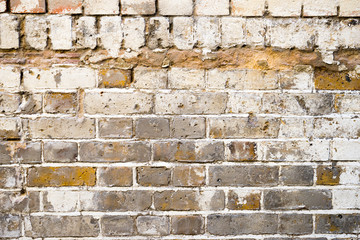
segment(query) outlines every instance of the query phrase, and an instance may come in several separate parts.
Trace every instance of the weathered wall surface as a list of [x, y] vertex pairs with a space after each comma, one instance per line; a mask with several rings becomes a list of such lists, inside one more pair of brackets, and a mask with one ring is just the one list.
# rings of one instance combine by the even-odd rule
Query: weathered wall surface
[[321, 240], [358, 239], [360, 220], [360, 0], [88, 0], [0, 0], [0, 127], [0, 239], [267, 239], [317, 239]]

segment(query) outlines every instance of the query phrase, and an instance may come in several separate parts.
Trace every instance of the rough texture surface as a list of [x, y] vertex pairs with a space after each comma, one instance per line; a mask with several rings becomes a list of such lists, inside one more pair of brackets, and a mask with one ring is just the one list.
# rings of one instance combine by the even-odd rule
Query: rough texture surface
[[0, 240], [157, 240], [161, 239], [210, 240], [354, 240], [359, 238], [360, 224], [360, 0], [0, 0]]

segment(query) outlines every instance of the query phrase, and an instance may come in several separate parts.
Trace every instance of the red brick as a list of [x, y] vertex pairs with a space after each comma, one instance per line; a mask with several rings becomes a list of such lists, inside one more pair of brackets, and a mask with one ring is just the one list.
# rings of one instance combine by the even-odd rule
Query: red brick
[[10, 0], [10, 4], [11, 12], [14, 13], [45, 13], [45, 0], [32, 0], [30, 5], [28, 2], [30, 1], [22, 0]]
[[82, 0], [48, 0], [48, 11], [49, 13], [62, 14], [77, 14], [82, 13]]

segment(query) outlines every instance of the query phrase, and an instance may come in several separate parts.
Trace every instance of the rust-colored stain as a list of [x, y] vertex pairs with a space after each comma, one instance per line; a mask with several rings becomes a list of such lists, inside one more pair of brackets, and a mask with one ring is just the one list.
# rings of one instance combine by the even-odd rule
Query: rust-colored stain
[[229, 194], [229, 197], [228, 208], [232, 210], [256, 210], [260, 209], [260, 197], [261, 199], [260, 193], [258, 193], [250, 194], [241, 199], [240, 200], [236, 193], [233, 193], [232, 190]]
[[122, 88], [129, 87], [129, 86], [131, 82], [131, 77], [129, 73], [125, 71], [119, 70], [107, 69], [103, 69], [99, 71], [99, 75], [101, 80], [99, 84], [99, 87], [104, 88]]
[[94, 186], [96, 182], [96, 168], [86, 167], [35, 167], [28, 169], [28, 185], [35, 187], [51, 187], [74, 186]]
[[346, 71], [340, 72], [334, 71], [330, 71], [326, 69], [315, 69], [315, 88], [321, 90], [360, 90], [360, 75], [355, 73], [354, 71]]
[[175, 153], [175, 160], [181, 161], [184, 160], [195, 161], [196, 157], [195, 150], [196, 149], [192, 148], [189, 149], [181, 143], [178, 143], [176, 152]]
[[316, 184], [321, 185], [338, 185], [340, 181], [340, 176], [342, 172], [342, 171], [341, 167], [335, 166], [331, 167], [323, 166], [318, 166], [317, 169], [317, 179]]

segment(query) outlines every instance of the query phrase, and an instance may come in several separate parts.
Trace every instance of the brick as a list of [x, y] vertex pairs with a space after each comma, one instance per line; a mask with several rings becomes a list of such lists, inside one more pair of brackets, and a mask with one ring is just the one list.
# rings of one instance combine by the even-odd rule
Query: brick
[[265, 191], [264, 196], [264, 208], [270, 210], [298, 210], [305, 209], [309, 210], [326, 209], [332, 209], [332, 196], [331, 191], [327, 190], [301, 189], [303, 190], [269, 190]]
[[6, 214], [0, 214], [0, 236], [2, 236], [4, 238], [15, 238], [20, 237], [22, 236], [21, 229], [21, 216], [19, 215], [8, 214], [4, 213]]
[[91, 138], [95, 137], [95, 123], [94, 119], [84, 119], [80, 121], [76, 118], [39, 118], [33, 119], [25, 120], [25, 124], [30, 137], [35, 139], [38, 138], [64, 139], [77, 138]]
[[310, 234], [313, 232], [313, 222], [312, 215], [310, 214], [283, 214], [279, 216], [279, 232], [285, 234], [297, 235]]
[[[7, 115], [8, 114], [14, 113], [17, 112], [18, 108], [21, 103], [21, 96], [17, 94], [5, 93], [0, 93], [0, 112]], [[1, 76], [0, 78], [1, 80]]]
[[15, 90], [19, 89], [20, 85], [20, 69], [15, 67], [9, 66], [0, 66], [0, 89], [3, 90]]
[[21, 135], [21, 131], [20, 129], [21, 125], [18, 118], [0, 118], [0, 140], [15, 140], [20, 139]]
[[337, 112], [341, 114], [346, 113], [360, 113], [360, 97], [359, 95], [351, 94], [336, 94], [335, 97], [334, 107], [336, 111]]
[[54, 15], [48, 17], [49, 24], [50, 28], [50, 32], [49, 37], [51, 41], [53, 51], [54, 50], [70, 50], [72, 47], [72, 20], [71, 16], [62, 16]]
[[186, 15], [192, 15], [193, 11], [193, 0], [170, 0], [172, 1], [166, 0], [159, 0], [158, 5], [159, 3], [159, 11], [160, 15], [164, 15], [168, 16], [179, 15], [183, 16]]
[[138, 167], [137, 170], [137, 181], [140, 185], [145, 186], [167, 186], [170, 184], [171, 178], [171, 169], [164, 167]]
[[190, 69], [176, 68], [172, 68], [169, 72], [169, 88], [176, 89], [201, 89], [205, 88], [205, 71], [200, 69]]
[[224, 147], [223, 142], [217, 141], [182, 141], [173, 141], [169, 142], [158, 142], [154, 143], [154, 161], [168, 161], [191, 162], [208, 162], [219, 161], [224, 160]]
[[75, 162], [77, 161], [78, 153], [78, 147], [77, 143], [69, 142], [45, 142], [44, 145], [44, 161], [47, 162]]
[[228, 194], [227, 208], [230, 210], [259, 210], [260, 208], [261, 196], [261, 192], [256, 190], [230, 190]]
[[232, 0], [231, 3], [231, 11], [232, 15], [237, 16], [263, 16], [265, 11], [265, 0], [256, 0], [254, 1], [250, 0]]
[[195, 44], [194, 27], [194, 22], [193, 18], [189, 17], [174, 17], [173, 20], [173, 41], [175, 46], [179, 49], [183, 50], [187, 50], [192, 49]]
[[120, 16], [111, 16], [109, 17], [101, 17], [100, 20], [99, 37], [101, 40], [101, 46], [107, 50], [111, 56], [117, 56], [119, 53], [121, 46], [123, 38], [122, 25], [122, 21]]
[[84, 13], [87, 15], [114, 15], [119, 14], [119, 0], [84, 0], [83, 4], [84, 8]]
[[82, 162], [146, 162], [150, 161], [151, 154], [150, 153], [150, 144], [145, 142], [89, 142], [85, 143], [80, 143], [80, 158]]
[[48, 10], [49, 13], [60, 14], [81, 14], [82, 12], [82, 1], [80, 0], [64, 0], [66, 1], [60, 0], [49, 0], [47, 4]]
[[77, 97], [76, 93], [61, 93], [49, 92], [44, 95], [44, 110], [48, 113], [75, 113], [77, 108]]
[[153, 96], [154, 95], [140, 92], [129, 93], [105, 92], [97, 93], [99, 92], [86, 92], [85, 96], [84, 103], [85, 112], [89, 114], [136, 114], [134, 113], [140, 114], [151, 113], [153, 105]]
[[12, 13], [45, 13], [45, 0], [35, 0], [31, 1], [21, 0], [13, 0], [11, 1], [10, 2], [10, 8]]
[[135, 88], [146, 89], [157, 89], [166, 88], [167, 86], [168, 77], [167, 74], [167, 70], [161, 69], [157, 69], [141, 67], [136, 67], [134, 70], [134, 81], [133, 85]]
[[[212, 17], [200, 17], [196, 19], [195, 28], [196, 28], [195, 37], [197, 41], [197, 46], [203, 48], [214, 50], [218, 47], [220, 46], [221, 42], [220, 23], [218, 18]], [[200, 1], [205, 3], [210, 1]]]
[[133, 182], [132, 180], [133, 178], [132, 169], [128, 167], [107, 167], [105, 168], [100, 168], [98, 169], [99, 173], [98, 185], [106, 187], [119, 187], [132, 186]]
[[224, 236], [229, 235], [252, 234], [272, 234], [277, 233], [277, 227], [278, 217], [276, 214], [260, 213], [255, 213], [253, 214], [212, 214], [207, 217], [208, 226], [207, 227], [209, 233], [215, 235], [219, 235]]
[[162, 192], [155, 192], [154, 197], [154, 206], [156, 210], [165, 211], [180, 211], [203, 210], [220, 210], [224, 208], [224, 201], [225, 196], [223, 191], [207, 191], [200, 193], [195, 191], [187, 190], [182, 190], [176, 191], [166, 190]]
[[176, 186], [180, 187], [201, 186], [205, 185], [205, 177], [206, 173], [205, 172], [205, 168], [201, 166], [178, 166], [174, 168], [173, 173], [173, 185]]
[[280, 179], [281, 183], [285, 185], [296, 186], [300, 185], [301, 186], [312, 186], [314, 181], [314, 170], [312, 166], [282, 166], [281, 170]]
[[[298, 20], [290, 19], [276, 19], [271, 22], [266, 38], [269, 39], [269, 44], [273, 47], [282, 49], [297, 48], [301, 50], [309, 50], [313, 49], [315, 42], [315, 38], [316, 30], [313, 26], [315, 20], [311, 19], [296, 19]], [[293, 1], [288, 1], [286, 2], [294, 6]], [[300, 1], [294, 0], [297, 2], [300, 4]], [[277, 1], [279, 0], [272, 0]], [[270, 2], [269, 5], [270, 8]]]
[[[19, 47], [20, 42], [19, 35], [19, 20], [17, 16], [6, 14], [1, 14], [0, 19], [0, 49], [18, 49]], [[10, 1], [13, 2], [17, 2], [15, 1]]]
[[331, 150], [332, 156], [332, 160], [350, 160], [348, 161], [355, 160], [360, 160], [360, 143], [359, 141], [339, 140], [334, 140], [332, 144], [332, 152]]
[[332, 113], [334, 108], [334, 100], [332, 94], [281, 94], [281, 95], [269, 93], [265, 93], [263, 96], [263, 102], [262, 111], [266, 113], [280, 113], [286, 115], [324, 115]]
[[360, 170], [358, 166], [356, 164], [355, 166], [351, 165], [342, 165], [339, 169], [340, 171], [340, 175], [339, 184], [344, 185], [358, 185], [360, 182], [359, 176], [360, 172]]
[[50, 187], [73, 186], [94, 186], [96, 182], [96, 169], [88, 167], [32, 167], [27, 170], [28, 176], [28, 186], [39, 187]]
[[312, 88], [313, 78], [313, 70], [311, 66], [301, 65], [296, 65], [293, 70], [281, 71], [279, 74], [280, 81], [280, 85], [282, 89], [290, 89], [305, 90], [309, 90]]
[[0, 167], [0, 188], [16, 188], [21, 186], [22, 178], [21, 180], [22, 176], [20, 169], [19, 168], [9, 167]]
[[155, 112], [158, 114], [219, 114], [224, 113], [226, 107], [227, 97], [226, 93], [217, 93], [209, 92], [199, 93], [195, 93], [181, 92], [175, 91], [171, 93], [158, 93], [155, 97]]
[[247, 70], [243, 80], [244, 82], [244, 89], [247, 90], [269, 90], [278, 89], [278, 75], [276, 71], [267, 71], [251, 70]]
[[134, 221], [133, 217], [129, 216], [103, 216], [101, 220], [101, 227], [103, 235], [112, 237], [113, 236], [126, 236], [133, 235], [135, 232]]
[[203, 234], [204, 232], [204, 220], [202, 216], [197, 215], [193, 215], [191, 216], [174, 216], [171, 218], [172, 220], [171, 230], [172, 234], [179, 235], [196, 235]]
[[95, 237], [99, 235], [100, 229], [99, 225], [98, 220], [91, 216], [60, 216], [46, 215], [44, 216], [30, 216], [28, 222], [28, 227], [25, 231], [26, 236], [33, 237], [69, 237], [73, 236], [82, 237]]
[[301, 12], [302, 2], [297, 0], [290, 0], [285, 2], [278, 0], [268, 0], [268, 9], [270, 13], [272, 16], [281, 17], [293, 17], [300, 16]]
[[148, 210], [152, 203], [152, 192], [146, 191], [133, 190], [131, 191], [121, 191], [117, 192], [113, 191], [109, 192], [91, 192], [87, 191], [86, 194], [80, 195], [80, 203], [82, 210], [87, 211], [93, 211], [114, 212], [119, 211], [123, 212], [130, 211], [141, 211]]
[[360, 90], [360, 75], [354, 72], [341, 72], [329, 71], [321, 70], [317, 69], [316, 71], [315, 69], [315, 88], [321, 90]]
[[225, 152], [227, 161], [236, 161], [234, 162], [243, 161], [252, 161], [257, 160], [257, 144], [253, 142], [247, 142], [233, 141], [226, 144]]
[[245, 44], [245, 26], [246, 20], [243, 18], [223, 17], [221, 20], [221, 40], [222, 46], [228, 48], [236, 46]]
[[[339, 46], [339, 37], [338, 32], [339, 34], [340, 25], [338, 21], [331, 21], [322, 19], [318, 19], [316, 23], [317, 37], [315, 40], [315, 44], [319, 49], [326, 50], [334, 50], [338, 48]], [[333, 57], [330, 53], [331, 60], [331, 62]]]
[[261, 113], [262, 101], [263, 96], [262, 94], [254, 93], [234, 92], [236, 93], [229, 93], [229, 96], [227, 110], [228, 113]]
[[131, 75], [131, 71], [127, 70], [117, 69], [112, 68], [110, 69], [103, 69], [99, 70], [99, 74], [98, 75], [99, 79], [99, 83], [98, 87], [101, 88], [125, 88], [130, 86], [132, 79]]
[[339, 2], [340, 10], [339, 15], [342, 17], [356, 17], [360, 15], [360, 4], [358, 1], [354, 0], [340, 0]]
[[174, 117], [171, 123], [171, 135], [172, 137], [181, 139], [186, 138], [193, 139], [200, 138], [204, 138], [205, 136], [205, 118], [185, 117]]
[[303, 7], [303, 15], [306, 16], [336, 16], [337, 14], [337, 1], [335, 0], [324, 0], [316, 1], [304, 0]]
[[159, 49], [168, 48], [170, 45], [170, 26], [169, 19], [168, 19], [164, 17], [152, 17], [154, 18], [150, 18], [149, 23], [147, 34], [148, 34], [147, 39], [147, 45], [150, 49], [154, 49], [161, 48]]
[[360, 223], [360, 216], [357, 214], [342, 214], [332, 215], [322, 214], [320, 215], [316, 215], [315, 226], [316, 226], [315, 231], [315, 233], [339, 234], [345, 234], [358, 233], [358, 227]]
[[5, 12], [7, 10], [6, 1], [7, 0], [1, 0], [0, 3], [0, 12]]
[[131, 138], [133, 134], [133, 126], [132, 119], [128, 118], [110, 118], [106, 119], [103, 119], [99, 120], [99, 136], [103, 138]]
[[150, 15], [155, 14], [156, 11], [155, 0], [121, 0], [121, 13], [124, 15]]
[[21, 102], [19, 107], [16, 112], [17, 113], [32, 114], [41, 113], [42, 111], [43, 102], [42, 98], [42, 94], [34, 94], [21, 92], [20, 94], [21, 98]]
[[[352, 19], [347, 19], [340, 22], [340, 29], [338, 33], [339, 35], [339, 45], [343, 47], [344, 48], [359, 48], [360, 46], [359, 35], [360, 37], [360, 22], [357, 18], [356, 20]], [[357, 79], [360, 78], [357, 75]], [[359, 75], [359, 73], [356, 74]], [[357, 81], [358, 84], [358, 80]]]
[[42, 162], [41, 157], [42, 148], [40, 142], [24, 142], [16, 144], [13, 158], [16, 162], [32, 164], [40, 163]]
[[277, 186], [279, 179], [279, 167], [255, 166], [250, 166], [210, 166], [209, 171], [209, 185], [214, 186]]
[[27, 192], [24, 194], [22, 194], [17, 191], [18, 192], [1, 192], [0, 195], [1, 206], [0, 207], [0, 212], [7, 213], [26, 213], [35, 212], [39, 211], [39, 192]]
[[140, 17], [136, 17], [138, 18], [125, 18], [123, 21], [124, 44], [124, 48], [127, 48], [133, 50], [138, 50], [145, 45], [145, 22], [144, 18]]
[[9, 143], [5, 142], [0, 142], [0, 164], [8, 164], [12, 162], [12, 152], [11, 145]]
[[265, 142], [261, 142], [258, 147], [258, 151], [259, 159], [266, 161], [325, 161], [329, 159], [329, 142], [325, 140], [316, 140], [312, 141], [287, 141]]
[[359, 209], [360, 207], [360, 199], [359, 190], [357, 189], [345, 189], [343, 190], [333, 190], [333, 208], [336, 209]]
[[265, 46], [265, 39], [269, 26], [269, 21], [261, 18], [247, 18], [245, 27], [246, 31], [245, 33], [246, 37], [246, 45], [250, 46], [254, 46], [260, 48], [264, 48]]
[[275, 118], [266, 118], [260, 117], [250, 116], [247, 118], [235, 118], [231, 117], [213, 118], [209, 119], [210, 129], [210, 137], [213, 138], [276, 138], [278, 135], [280, 124], [279, 119]]
[[26, 16], [25, 19], [24, 25], [25, 35], [25, 39], [28, 46], [37, 50], [43, 50], [46, 48], [47, 44], [47, 40], [48, 34], [47, 35], [48, 24], [46, 20], [47, 19], [43, 17], [31, 16]]
[[79, 200], [79, 196], [80, 192], [70, 191], [47, 191], [49, 192], [44, 192], [43, 199], [43, 203], [44, 211], [55, 212], [73, 212], [78, 210]]
[[205, 1], [201, 0], [195, 0], [195, 12], [194, 10], [195, 15], [229, 15], [230, 12], [229, 7], [230, 9], [229, 0], [209, 0]]
[[231, 89], [242, 90], [244, 89], [244, 79], [246, 72], [246, 70], [237, 69], [229, 70], [224, 70], [217, 68], [206, 71], [208, 72], [207, 73], [207, 88], [214, 89], [223, 89], [227, 88]]
[[136, 223], [139, 234], [149, 236], [160, 236], [169, 235], [170, 231], [170, 222], [169, 217], [165, 216], [140, 216], [136, 218]]
[[351, 138], [358, 139], [359, 135], [360, 120], [356, 118], [351, 119], [349, 118], [315, 118], [313, 127], [310, 129], [308, 129], [307, 135], [317, 138]]
[[143, 138], [147, 139], [168, 138], [170, 135], [170, 126], [169, 119], [159, 118], [140, 118], [136, 120], [135, 129], [135, 136], [138, 138], [143, 139]]
[[97, 45], [97, 40], [96, 21], [95, 17], [90, 17], [86, 16], [84, 17], [79, 17], [79, 18], [75, 20], [75, 23], [73, 29], [73, 36], [75, 43], [75, 47], [79, 49], [87, 48], [94, 49]]
[[342, 171], [341, 167], [335, 166], [329, 167], [319, 165], [321, 166], [317, 166], [316, 173], [317, 178], [316, 183], [318, 185], [338, 185], [340, 180], [340, 176], [342, 172]]

